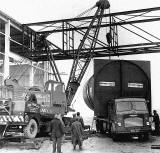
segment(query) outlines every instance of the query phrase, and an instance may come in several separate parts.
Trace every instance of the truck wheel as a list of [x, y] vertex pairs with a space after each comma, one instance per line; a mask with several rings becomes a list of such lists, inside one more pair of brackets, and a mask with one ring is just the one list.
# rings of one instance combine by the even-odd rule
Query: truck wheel
[[147, 141], [149, 138], [149, 134], [147, 133], [143, 133], [145, 134], [140, 134], [139, 137], [140, 140], [143, 141]]
[[99, 128], [101, 134], [104, 134], [105, 133], [103, 125], [103, 121], [101, 121], [99, 122], [99, 126], [100, 130]]
[[100, 127], [99, 122], [101, 121], [97, 120], [96, 121], [96, 131], [99, 132], [100, 132]]
[[112, 134], [112, 140], [116, 142], [118, 139], [116, 134]]
[[112, 138], [112, 134], [111, 127], [113, 125], [109, 125], [108, 134], [109, 137]]
[[35, 138], [38, 132], [38, 127], [37, 122], [33, 119], [31, 119], [28, 124], [24, 129], [24, 133], [25, 137], [30, 138]]
[[149, 133], [145, 133], [144, 136], [143, 140], [144, 138], [144, 142], [145, 141], [149, 140]]

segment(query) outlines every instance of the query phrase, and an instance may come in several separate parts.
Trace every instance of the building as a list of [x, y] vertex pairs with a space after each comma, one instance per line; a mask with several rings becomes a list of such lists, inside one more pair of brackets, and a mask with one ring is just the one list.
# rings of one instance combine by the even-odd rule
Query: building
[[31, 45], [28, 33], [24, 33], [22, 24], [21, 24], [12, 18], [1, 11], [0, 12], [0, 85], [4, 85], [4, 80], [8, 78], [15, 79], [17, 80], [20, 85], [25, 86], [38, 86], [43, 87], [45, 81], [49, 80], [49, 79], [53, 78], [53, 74], [51, 73], [51, 69], [49, 65], [48, 61], [42, 62], [36, 62], [31, 60], [33, 59], [27, 59], [27, 53], [28, 45]]

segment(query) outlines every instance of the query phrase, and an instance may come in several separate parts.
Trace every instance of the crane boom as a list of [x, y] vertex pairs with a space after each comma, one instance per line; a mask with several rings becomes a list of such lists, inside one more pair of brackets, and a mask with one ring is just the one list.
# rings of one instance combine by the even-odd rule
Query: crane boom
[[[80, 84], [86, 70], [89, 64], [92, 57], [93, 52], [96, 45], [97, 39], [99, 34], [100, 26], [102, 22], [102, 17], [104, 13], [104, 10], [109, 8], [110, 6], [108, 0], [99, 0], [96, 4], [95, 6], [98, 7], [96, 12], [87, 29], [83, 37], [75, 54], [73, 62], [72, 67], [69, 78], [68, 83], [66, 89], [66, 93], [68, 101], [68, 105], [70, 105]], [[80, 55], [82, 51], [85, 47], [85, 43], [87, 39], [87, 38], [92, 32], [93, 37], [90, 38], [90, 49], [87, 55], [82, 59], [80, 59]], [[93, 24], [96, 27], [91, 31]]]
[[39, 44], [42, 45], [38, 48], [40, 49], [44, 48], [45, 52], [46, 51], [48, 59], [50, 63], [50, 65], [54, 74], [55, 79], [58, 83], [59, 82], [63, 83], [59, 72], [53, 56], [51, 52], [50, 47], [52, 44], [45, 38], [49, 35], [40, 35], [39, 37], [39, 41], [37, 41], [38, 46]]

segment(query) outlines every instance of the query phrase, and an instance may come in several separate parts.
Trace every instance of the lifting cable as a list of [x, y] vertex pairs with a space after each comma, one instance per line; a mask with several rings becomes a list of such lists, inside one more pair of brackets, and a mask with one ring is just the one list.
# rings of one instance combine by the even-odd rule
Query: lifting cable
[[[32, 65], [25, 63], [29, 66], [25, 67], [22, 71], [23, 64], [22, 63], [26, 60], [28, 59], [23, 58], [22, 57], [20, 62], [15, 62], [17, 65], [18, 66], [20, 67], [8, 77], [14, 79], [15, 79], [18, 81], [20, 80], [23, 75], [24, 77], [24, 73], [30, 68], [28, 67], [32, 67], [32, 66]], [[17, 78], [19, 79], [15, 78], [14, 78], [15, 74], [16, 74], [20, 73], [18, 72], [22, 70], [21, 75]], [[37, 66], [33, 66], [35, 68], [36, 69], [40, 69], [41, 71], [45, 71], [44, 70], [38, 67], [38, 63], [37, 62]], [[34, 71], [34, 73], [35, 73], [35, 72]], [[36, 70], [35, 70], [35, 71], [36, 71]]]
[[[97, 6], [94, 6], [90, 8], [83, 12], [74, 18], [78, 18], [82, 16], [90, 11]], [[39, 32], [45, 29], [54, 25], [56, 23], [52, 23], [52, 24], [45, 26], [42, 28], [37, 31]], [[58, 26], [58, 28], [57, 26], [55, 30], [61, 29], [62, 27], [63, 26]], [[49, 33], [48, 36], [50, 35]], [[80, 24], [80, 26], [81, 26], [81, 25]]]
[[15, 61], [15, 64], [20, 67], [10, 75], [9, 78], [11, 78], [16, 74], [18, 73], [18, 70], [19, 72], [22, 66], [22, 64], [25, 60], [25, 58], [21, 58], [21, 60], [19, 61]]
[[81, 17], [85, 14], [92, 10], [97, 6], [95, 4], [94, 6], [88, 9], [77, 16], [74, 18], [78, 18]]

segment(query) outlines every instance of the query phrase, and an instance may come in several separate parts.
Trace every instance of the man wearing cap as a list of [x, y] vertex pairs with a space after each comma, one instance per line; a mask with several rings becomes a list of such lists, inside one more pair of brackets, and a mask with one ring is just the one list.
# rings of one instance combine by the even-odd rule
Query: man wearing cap
[[75, 118], [75, 119], [71, 126], [71, 130], [72, 138], [73, 148], [75, 151], [77, 143], [79, 146], [80, 151], [82, 148], [82, 143], [83, 139], [82, 138], [83, 134], [83, 130], [82, 125], [79, 121], [78, 118]]
[[84, 123], [83, 119], [80, 115], [80, 112], [77, 112], [77, 116], [76, 117], [80, 123], [81, 123], [83, 128], [84, 128]]
[[53, 152], [51, 153], [55, 153], [57, 148], [57, 153], [62, 153], [61, 151], [61, 147], [62, 139], [64, 135], [64, 127], [60, 119], [61, 116], [58, 114], [56, 114], [51, 122], [51, 138], [53, 142]]

